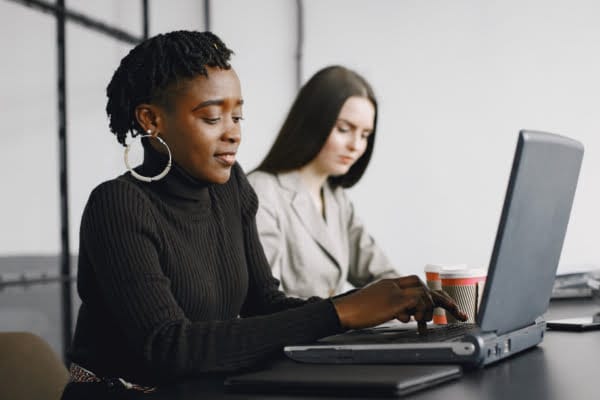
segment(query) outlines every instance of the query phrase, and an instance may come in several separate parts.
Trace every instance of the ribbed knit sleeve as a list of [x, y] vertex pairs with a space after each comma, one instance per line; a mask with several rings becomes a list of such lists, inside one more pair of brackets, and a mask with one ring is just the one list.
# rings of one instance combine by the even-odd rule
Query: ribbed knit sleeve
[[[134, 184], [123, 180], [115, 180], [99, 186], [91, 195], [81, 225], [80, 272], [79, 286], [87, 319], [83, 318], [77, 328], [75, 346], [76, 361], [100, 375], [116, 376], [144, 382], [216, 371], [230, 371], [249, 366], [281, 351], [284, 345], [307, 342], [339, 332], [341, 328], [333, 304], [330, 300], [314, 299], [308, 302], [296, 299], [287, 299], [277, 288], [277, 282], [272, 277], [261, 248], [252, 214], [256, 211], [256, 197], [238, 166], [235, 173], [240, 189], [242, 226], [248, 285], [247, 293], [238, 312], [243, 318], [236, 318], [235, 313], [228, 319], [210, 318], [233, 301], [224, 295], [217, 295], [198, 312], [207, 318], [190, 318], [183, 309], [189, 300], [173, 294], [173, 284], [187, 286], [190, 291], [202, 293], [221, 293], [227, 291], [211, 290], [220, 283], [207, 277], [216, 274], [224, 279], [236, 279], [237, 275], [229, 274], [227, 268], [214, 271], [208, 261], [225, 255], [217, 253], [212, 242], [219, 237], [218, 225], [213, 229], [218, 233], [181, 235], [203, 249], [199, 261], [185, 259], [180, 265], [168, 266], [164, 263], [172, 253], [179, 257], [187, 245], [165, 234], [165, 226], [174, 223], [168, 219], [163, 220], [146, 193]], [[178, 270], [198, 277], [196, 281], [176, 282]], [[116, 339], [123, 342], [117, 345], [97, 342]], [[204, 263], [210, 266], [205, 274], [200, 267]], [[108, 354], [112, 350], [100, 351], [116, 347], [118, 351]], [[98, 346], [97, 350], [81, 347], [87, 346]], [[201, 229], [213, 232], [210, 226]], [[110, 323], [98, 324], [99, 319]]]

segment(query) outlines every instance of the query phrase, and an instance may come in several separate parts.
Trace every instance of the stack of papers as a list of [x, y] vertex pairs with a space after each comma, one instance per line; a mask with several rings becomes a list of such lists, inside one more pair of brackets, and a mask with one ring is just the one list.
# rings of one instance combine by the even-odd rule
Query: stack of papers
[[600, 291], [600, 269], [596, 269], [587, 271], [557, 275], [555, 281], [552, 294], [552, 299], [561, 298], [592, 297], [596, 292]]

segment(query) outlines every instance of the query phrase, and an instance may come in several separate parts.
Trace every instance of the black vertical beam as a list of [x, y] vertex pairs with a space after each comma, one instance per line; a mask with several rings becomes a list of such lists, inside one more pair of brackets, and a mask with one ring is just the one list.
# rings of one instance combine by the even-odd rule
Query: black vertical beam
[[[62, 326], [63, 331], [62, 340], [64, 361], [68, 364], [67, 350], [71, 343], [72, 321], [71, 265], [70, 264], [68, 198], [67, 137], [66, 68], [66, 50], [65, 29], [66, 21], [64, 13], [58, 12], [56, 16], [57, 65], [58, 101], [59, 173], [61, 249], [60, 256], [60, 274], [63, 279], [61, 284]], [[56, 0], [57, 7], [64, 9], [64, 0]]]
[[148, 4], [148, 0], [142, 0], [142, 14], [143, 22], [142, 20], [143, 26], [143, 39], [148, 39], [149, 35], [149, 17]]
[[[69, 362], [67, 351], [71, 343], [73, 314], [72, 307], [72, 287], [71, 260], [69, 244], [69, 220], [67, 146], [67, 108], [66, 81], [67, 77], [66, 66], [66, 40], [65, 27], [68, 20], [118, 40], [133, 44], [139, 43], [142, 39], [134, 36], [125, 31], [109, 26], [100, 21], [95, 20], [83, 14], [65, 9], [65, 0], [56, 0], [54, 4], [49, 1], [35, 0], [11, 0], [15, 2], [45, 12], [53, 14], [56, 20], [57, 70], [58, 125], [59, 179], [60, 235], [61, 248], [60, 253], [60, 272], [59, 276], [61, 299], [62, 344], [64, 361], [68, 366]], [[148, 15], [148, 0], [142, 0], [144, 38], [148, 37], [149, 32]], [[26, 278], [24, 282], [30, 282]]]
[[211, 30], [210, 21], [211, 23], [210, 14], [210, 0], [204, 0], [204, 29], [205, 31], [209, 31]]
[[295, 58], [296, 64], [296, 85], [297, 89], [300, 89], [302, 82], [302, 73], [303, 75], [302, 66], [303, 51], [304, 39], [304, 13], [302, 0], [296, 0], [297, 17], [296, 32], [297, 33], [296, 52]]

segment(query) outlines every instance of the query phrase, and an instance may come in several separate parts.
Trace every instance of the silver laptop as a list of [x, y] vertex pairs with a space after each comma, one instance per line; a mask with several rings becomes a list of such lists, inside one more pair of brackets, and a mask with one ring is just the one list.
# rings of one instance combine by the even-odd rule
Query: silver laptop
[[459, 363], [474, 366], [487, 365], [539, 344], [543, 340], [546, 324], [542, 317], [548, 305], [569, 219], [583, 155], [583, 145], [575, 140], [554, 134], [524, 130], [519, 133], [514, 159], [489, 267], [486, 283], [476, 324], [439, 325], [428, 329], [427, 335], [419, 335], [416, 330], [397, 325], [353, 331], [325, 338], [313, 344], [288, 346], [284, 348], [285, 354], [296, 361], [316, 363]]

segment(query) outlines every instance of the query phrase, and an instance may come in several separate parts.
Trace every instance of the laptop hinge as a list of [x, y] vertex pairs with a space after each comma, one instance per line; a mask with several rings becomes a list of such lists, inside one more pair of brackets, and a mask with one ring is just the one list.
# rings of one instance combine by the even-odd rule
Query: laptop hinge
[[490, 331], [494, 333], [498, 336], [521, 329], [531, 326], [535, 326], [545, 322], [544, 318], [542, 316], [538, 316], [534, 321], [529, 324], [522, 326], [518, 328], [515, 328], [503, 331], [498, 330], [492, 331]]

